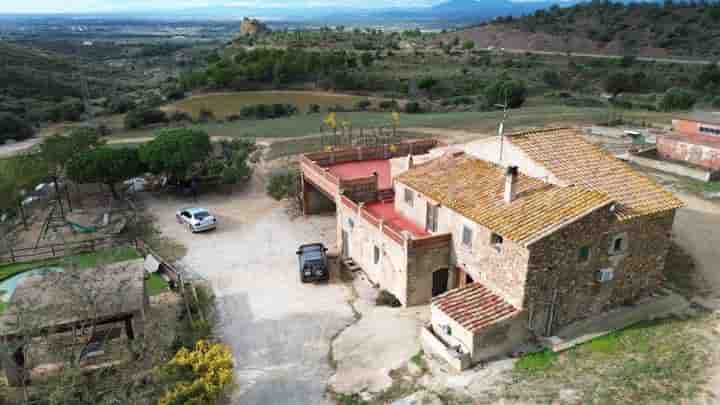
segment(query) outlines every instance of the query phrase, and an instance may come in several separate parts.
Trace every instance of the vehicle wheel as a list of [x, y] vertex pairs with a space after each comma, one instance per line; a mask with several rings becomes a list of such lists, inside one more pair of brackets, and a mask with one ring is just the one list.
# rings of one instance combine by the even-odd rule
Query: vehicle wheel
[[301, 283], [306, 283], [306, 281], [302, 275], [302, 273], [299, 273], [299, 279]]

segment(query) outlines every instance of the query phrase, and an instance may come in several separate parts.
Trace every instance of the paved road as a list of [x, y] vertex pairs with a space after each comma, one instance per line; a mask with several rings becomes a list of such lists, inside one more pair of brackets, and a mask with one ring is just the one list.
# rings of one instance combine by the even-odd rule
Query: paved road
[[[707, 60], [694, 59], [672, 58], [637, 57], [635, 58], [638, 61], [648, 62], [669, 63], [685, 64], [696, 65], [706, 65], [714, 62]], [[518, 54], [530, 53], [533, 54], [555, 56], [564, 56], [568, 54], [566, 52], [554, 51], [529, 50], [521, 49], [514, 49], [504, 48], [504, 52]], [[587, 53], [578, 53], [572, 52], [572, 56], [593, 58], [610, 59], [622, 59], [624, 56], [616, 55], [597, 54]]]
[[239, 195], [202, 198], [198, 205], [208, 208], [219, 216], [220, 228], [214, 232], [192, 235], [174, 221], [174, 211], [179, 207], [196, 204], [189, 201], [179, 202], [170, 198], [148, 200], [148, 207], [158, 218], [159, 226], [163, 232], [185, 243], [189, 250], [183, 263], [209, 280], [216, 292], [221, 320], [220, 335], [232, 348], [236, 357], [237, 390], [232, 402], [245, 405], [308, 404], [315, 405], [329, 403], [325, 397], [326, 385], [332, 371], [328, 359], [331, 339], [354, 318], [348, 304], [349, 288], [334, 281], [325, 285], [300, 284], [297, 273], [295, 250], [300, 243], [334, 240], [335, 225], [334, 216], [290, 219], [283, 205], [267, 198], [259, 185], [253, 185], [253, 190]]

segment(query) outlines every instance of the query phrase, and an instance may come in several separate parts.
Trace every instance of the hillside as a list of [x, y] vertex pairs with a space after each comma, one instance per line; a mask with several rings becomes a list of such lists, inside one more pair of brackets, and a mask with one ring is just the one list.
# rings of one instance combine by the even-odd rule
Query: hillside
[[[12, 112], [32, 122], [63, 120], [79, 114], [78, 105], [82, 96], [80, 76], [87, 79], [90, 98], [96, 98], [111, 94], [119, 87], [118, 82], [124, 75], [99, 63], [92, 62], [35, 48], [27, 47], [0, 41], [0, 110]], [[65, 108], [58, 108], [62, 103]]]
[[477, 47], [489, 47], [566, 52], [574, 52], [655, 57], [682, 56], [708, 59], [720, 56], [720, 4], [702, 5], [698, 3], [643, 3], [627, 4], [595, 1], [564, 8], [554, 6], [546, 10], [539, 10], [526, 16], [517, 18], [508, 17], [441, 36], [440, 40], [447, 41], [456, 36], [463, 40], [474, 40]]

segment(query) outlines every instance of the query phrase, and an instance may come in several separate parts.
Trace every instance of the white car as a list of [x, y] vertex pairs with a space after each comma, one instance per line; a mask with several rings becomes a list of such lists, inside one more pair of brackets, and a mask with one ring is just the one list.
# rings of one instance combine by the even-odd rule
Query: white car
[[178, 223], [187, 225], [189, 230], [193, 233], [215, 229], [217, 226], [217, 219], [205, 209], [201, 208], [187, 208], [177, 212], [176, 216]]

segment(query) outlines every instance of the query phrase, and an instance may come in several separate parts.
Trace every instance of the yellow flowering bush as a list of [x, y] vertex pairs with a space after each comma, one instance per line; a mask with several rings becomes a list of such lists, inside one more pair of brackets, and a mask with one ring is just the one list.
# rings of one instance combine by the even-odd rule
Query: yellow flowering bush
[[232, 385], [233, 377], [234, 360], [231, 350], [226, 345], [200, 340], [193, 351], [184, 348], [180, 349], [166, 367], [172, 373], [185, 376], [170, 390], [160, 399], [158, 405], [195, 405], [215, 403], [226, 391]]

